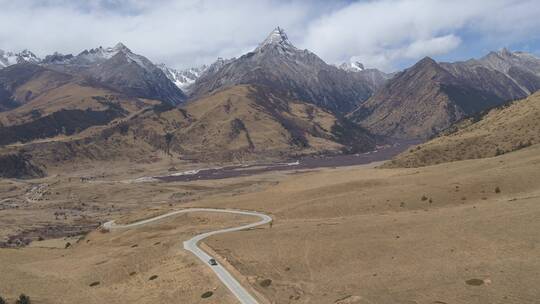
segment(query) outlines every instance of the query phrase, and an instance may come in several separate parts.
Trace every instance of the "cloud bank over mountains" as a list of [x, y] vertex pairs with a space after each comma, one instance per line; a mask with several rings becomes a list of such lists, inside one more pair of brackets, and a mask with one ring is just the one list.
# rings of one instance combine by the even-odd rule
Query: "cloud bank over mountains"
[[0, 49], [18, 51], [27, 48], [42, 56], [55, 51], [74, 53], [100, 45], [111, 46], [121, 41], [138, 53], [144, 54], [154, 61], [178, 67], [187, 67], [211, 62], [218, 57], [234, 57], [252, 49], [277, 25], [285, 28], [291, 41], [299, 48], [308, 48], [330, 63], [337, 63], [351, 60], [363, 62], [368, 67], [375, 67], [388, 71], [401, 68], [404, 62], [413, 61], [425, 56], [440, 56], [453, 59], [483, 54], [488, 50], [506, 46], [523, 48], [534, 53], [540, 53], [540, 7], [536, 0], [458, 0], [454, 1], [430, 0], [331, 1], [283, 0], [236, 1], [214, 0], [186, 0], [182, 1], [164, 0], [145, 1], [141, 0], [100, 0], [80, 1], [58, 0], [39, 0], [16, 1], [0, 0]]

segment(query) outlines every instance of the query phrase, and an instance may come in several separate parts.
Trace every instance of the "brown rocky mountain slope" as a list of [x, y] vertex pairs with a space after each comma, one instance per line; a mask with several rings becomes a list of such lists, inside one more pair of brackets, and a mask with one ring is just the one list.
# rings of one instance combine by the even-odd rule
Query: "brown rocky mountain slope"
[[398, 74], [366, 102], [350, 114], [353, 119], [376, 134], [399, 138], [428, 138], [445, 129], [455, 122], [466, 117], [508, 101], [524, 98], [540, 88], [540, 59], [526, 53], [503, 51], [493, 52], [480, 59], [473, 59], [464, 62], [446, 63], [438, 63], [429, 58], [425, 58], [410, 68]]
[[0, 70], [0, 112], [12, 109], [22, 105], [35, 98], [44, 92], [58, 87], [72, 80], [72, 76], [62, 73], [46, 69], [38, 65], [29, 63], [23, 63], [10, 66]]
[[463, 120], [442, 133], [439, 137], [405, 152], [386, 164], [387, 167], [417, 167], [458, 160], [492, 157], [540, 143], [540, 92], [534, 94], [523, 100], [515, 101], [510, 104], [493, 109], [485, 113]]
[[430, 58], [424, 58], [412, 67], [397, 75], [386, 84], [378, 93], [363, 104], [355, 111], [351, 113], [351, 117], [365, 127], [377, 134], [398, 138], [424, 138], [444, 129], [454, 122], [463, 118], [467, 115], [484, 109], [502, 102], [496, 95], [481, 91], [465, 85]]
[[273, 156], [327, 152], [334, 153], [342, 151], [366, 151], [374, 148], [374, 140], [366, 131], [333, 114], [314, 105], [290, 98], [284, 93], [262, 86], [243, 85], [229, 88], [188, 104], [185, 109], [194, 120], [189, 127], [174, 132], [173, 147], [183, 153], [211, 156], [228, 159], [244, 154]]
[[[13, 138], [7, 136], [0, 151], [0, 155], [16, 155], [26, 163], [41, 169], [59, 167], [66, 163], [90, 163], [94, 161], [113, 161], [118, 160], [146, 162], [165, 157], [167, 152], [176, 157], [211, 162], [285, 158], [295, 155], [326, 153], [359, 152], [371, 150], [375, 147], [375, 138], [363, 129], [314, 105], [291, 99], [285, 95], [261, 86], [235, 86], [190, 103], [182, 108], [176, 108], [164, 103], [152, 105], [145, 104], [140, 109], [126, 110], [126, 104], [107, 100], [103, 102], [105, 109], [97, 111], [87, 110], [73, 110], [68, 116], [81, 115], [78, 120], [85, 127], [81, 129], [65, 123], [73, 123], [62, 110], [23, 124], [1, 127], [0, 132], [18, 135]], [[39, 127], [45, 125], [54, 126], [50, 132], [42, 132]], [[95, 117], [95, 121], [87, 122], [88, 117]]]

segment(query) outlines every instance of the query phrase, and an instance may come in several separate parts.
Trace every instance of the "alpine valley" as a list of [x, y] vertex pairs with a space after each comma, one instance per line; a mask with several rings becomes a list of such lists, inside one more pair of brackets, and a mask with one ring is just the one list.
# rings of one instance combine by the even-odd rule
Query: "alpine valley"
[[[219, 58], [204, 65], [184, 69], [156, 62], [121, 43], [108, 47], [99, 46], [73, 54], [53, 53], [45, 56], [38, 50], [0, 51], [0, 303], [62, 303], [99, 304], [103, 303], [312, 304], [429, 304], [540, 303], [540, 261], [540, 59], [530, 53], [501, 49], [467, 61], [439, 62], [427, 56], [401, 71], [386, 73], [355, 61], [327, 63], [312, 51], [295, 46], [282, 27], [261, 36], [235, 58]], [[102, 2], [113, 10], [124, 1], [90, 1], [89, 8]], [[141, 20], [133, 10], [122, 11], [122, 20]], [[381, 2], [367, 1], [350, 5], [371, 6]], [[214, 2], [203, 1], [193, 11]], [[326, 19], [312, 26], [326, 26]]]

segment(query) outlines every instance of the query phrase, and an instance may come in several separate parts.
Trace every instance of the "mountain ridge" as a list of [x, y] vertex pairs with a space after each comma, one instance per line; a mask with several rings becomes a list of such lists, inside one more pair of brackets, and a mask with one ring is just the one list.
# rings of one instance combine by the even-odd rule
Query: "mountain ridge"
[[373, 77], [373, 70], [369, 74], [348, 72], [326, 63], [311, 51], [297, 49], [288, 39], [283, 29], [277, 27], [254, 50], [226, 63], [219, 69], [212, 71], [208, 71], [196, 80], [190, 92], [190, 99], [196, 99], [219, 89], [241, 84], [254, 84], [274, 87], [281, 91], [285, 91], [293, 97], [310, 102], [330, 110], [345, 113], [367, 98], [385, 81], [384, 73], [379, 72], [380, 77]]
[[401, 139], [428, 138], [447, 128], [454, 123], [466, 117], [509, 101], [524, 98], [540, 88], [540, 59], [525, 53], [512, 53], [507, 50], [493, 52], [479, 59], [450, 63], [439, 63], [428, 57], [421, 60], [411, 67], [397, 74], [369, 99], [349, 114], [350, 118], [376, 134]]

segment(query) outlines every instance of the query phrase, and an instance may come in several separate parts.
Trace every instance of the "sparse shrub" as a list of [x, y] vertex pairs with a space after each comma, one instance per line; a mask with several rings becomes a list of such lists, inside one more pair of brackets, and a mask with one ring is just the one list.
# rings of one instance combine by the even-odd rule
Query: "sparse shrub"
[[67, 249], [71, 247], [71, 243], [69, 242], [68, 241], [65, 245], [65, 249]]
[[528, 147], [532, 145], [532, 142], [530, 140], [527, 142], [522, 142], [520, 141], [516, 149], [517, 150], [518, 150]]
[[0, 295], [0, 304], [7, 304], [7, 303]]
[[171, 155], [170, 152], [170, 145], [173, 139], [174, 135], [172, 133], [168, 132], [165, 134], [166, 150], [167, 151], [165, 151], [167, 155]]
[[213, 292], [212, 291], [208, 291], [204, 293], [201, 295], [201, 298], [208, 298], [212, 296], [213, 294]]
[[430, 204], [434, 202], [433, 201], [432, 198], [429, 198], [429, 202]]
[[173, 106], [168, 103], [163, 102], [159, 104], [153, 106], [153, 110], [156, 114], [160, 114], [167, 111], [174, 109], [174, 106]]
[[405, 202], [401, 202], [400, 205], [401, 208], [405, 207]]
[[96, 282], [91, 282], [93, 283], [89, 284], [90, 287], [94, 287], [100, 285], [100, 282], [98, 281], [94, 281]]
[[31, 302], [30, 297], [24, 294], [22, 294], [18, 297], [20, 298], [14, 303], [19, 304], [31, 304]]
[[421, 198], [422, 202], [423, 201], [429, 200], [428, 199], [424, 194]]
[[260, 281], [259, 285], [262, 287], [266, 287], [265, 288], [270, 286], [272, 282], [272, 280], [270, 279], [265, 279], [261, 281]]
[[153, 275], [148, 279], [151, 281], [156, 279], [159, 277], [157, 275]]
[[499, 187], [497, 186], [495, 189], [495, 193], [500, 193], [501, 191]]
[[39, 110], [35, 109], [34, 109], [30, 111], [30, 115], [32, 119], [37, 119], [41, 117], [42, 115], [42, 114]]
[[129, 125], [125, 122], [121, 122], [118, 126], [119, 131], [121, 135], [126, 135], [128, 133], [129, 129]]
[[483, 280], [474, 278], [474, 279], [467, 280], [466, 283], [466, 284], [474, 286], [479, 286], [484, 284], [484, 281]]

